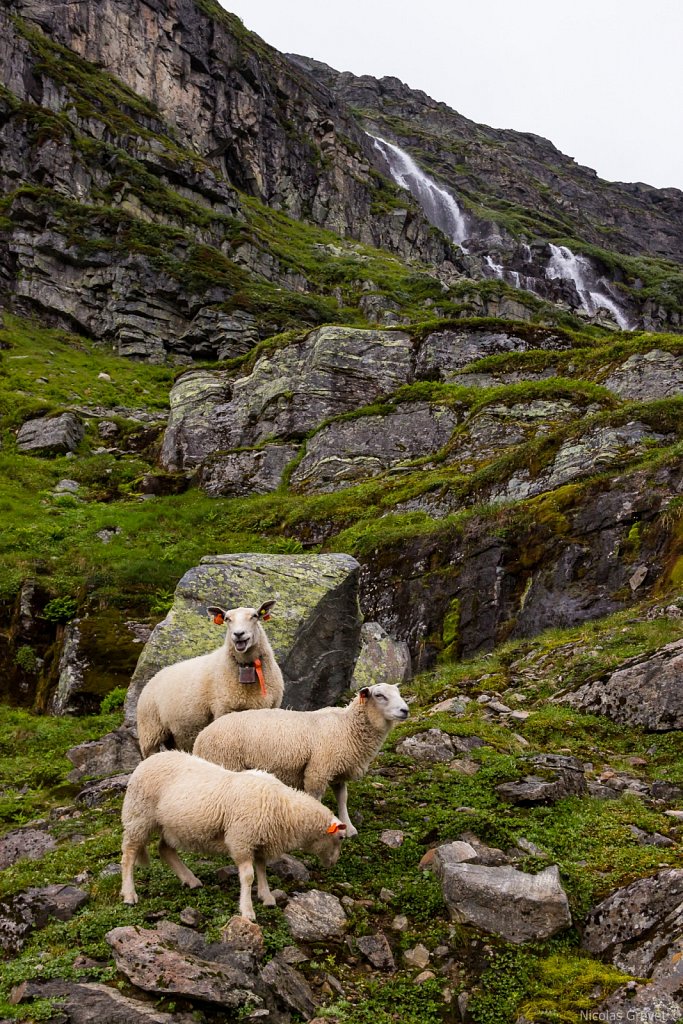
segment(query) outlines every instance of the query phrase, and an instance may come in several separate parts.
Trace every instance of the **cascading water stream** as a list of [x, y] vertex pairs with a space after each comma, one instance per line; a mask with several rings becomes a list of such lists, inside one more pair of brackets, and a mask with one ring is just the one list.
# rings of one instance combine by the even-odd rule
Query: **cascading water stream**
[[583, 308], [592, 316], [601, 307], [610, 311], [621, 329], [628, 330], [631, 325], [619, 306], [610, 296], [597, 289], [599, 282], [592, 265], [587, 258], [573, 253], [568, 247], [550, 244], [551, 256], [546, 269], [546, 277], [550, 280], [565, 280], [574, 284]]
[[465, 251], [463, 243], [468, 234], [466, 220], [455, 199], [422, 171], [411, 157], [396, 145], [378, 137], [369, 135], [385, 160], [392, 178], [397, 185], [411, 193], [421, 206], [428, 220]]

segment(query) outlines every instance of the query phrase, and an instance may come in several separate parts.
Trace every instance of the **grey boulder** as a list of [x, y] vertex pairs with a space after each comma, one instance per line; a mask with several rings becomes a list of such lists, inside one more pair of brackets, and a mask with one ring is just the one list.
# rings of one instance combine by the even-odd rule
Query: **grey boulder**
[[450, 854], [448, 847], [440, 847], [436, 852], [434, 859], [434, 870], [441, 883], [444, 898], [453, 920], [473, 926], [486, 932], [499, 935], [510, 942], [521, 943], [549, 938], [570, 925], [571, 921], [567, 897], [561, 885], [557, 865], [552, 865], [535, 875], [524, 873], [511, 866], [487, 866], [461, 862]]
[[619, 723], [637, 726], [654, 731], [664, 731], [683, 728], [683, 691], [680, 684], [683, 671], [683, 639], [669, 644], [650, 656], [639, 656], [628, 661], [607, 678], [586, 684], [572, 693], [562, 696], [557, 700], [580, 710], [605, 716]]
[[42, 417], [26, 421], [20, 429], [17, 435], [17, 448], [21, 453], [40, 455], [56, 455], [74, 451], [84, 436], [84, 428], [79, 418], [74, 413], [67, 412], [55, 417]]

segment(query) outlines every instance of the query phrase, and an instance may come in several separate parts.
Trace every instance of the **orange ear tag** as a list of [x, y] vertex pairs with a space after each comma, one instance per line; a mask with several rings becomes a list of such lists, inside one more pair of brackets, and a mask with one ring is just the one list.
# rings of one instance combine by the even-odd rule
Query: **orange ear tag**
[[262, 667], [261, 659], [257, 658], [254, 662], [254, 666], [259, 683], [262, 696], [267, 698], [267, 691], [266, 689]]
[[361, 704], [364, 703], [367, 698], [365, 694], [361, 693], [359, 693], [359, 700]]
[[224, 623], [224, 619], [223, 615], [219, 613], [219, 614], [215, 615], [213, 622], [218, 625], [223, 625]]
[[334, 834], [338, 831], [339, 827], [340, 826], [336, 823], [332, 823], [328, 828], [327, 830], [327, 834]]
[[264, 613], [261, 617], [263, 621], [267, 621], [270, 620], [271, 616], [270, 613]]

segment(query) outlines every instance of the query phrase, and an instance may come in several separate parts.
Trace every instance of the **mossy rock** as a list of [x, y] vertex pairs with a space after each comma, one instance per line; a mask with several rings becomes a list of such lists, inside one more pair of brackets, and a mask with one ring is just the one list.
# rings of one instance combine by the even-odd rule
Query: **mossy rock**
[[162, 667], [215, 650], [224, 641], [225, 627], [216, 626], [206, 613], [207, 606], [236, 607], [259, 607], [264, 600], [277, 600], [266, 629], [285, 680], [283, 706], [304, 709], [333, 704], [350, 684], [360, 642], [361, 616], [358, 601], [358, 579], [360, 567], [356, 559], [344, 554], [274, 555], [248, 553], [207, 557], [183, 576], [176, 589], [173, 606], [165, 619], [156, 626], [138, 661], [130, 686], [126, 706], [126, 723], [134, 724], [137, 699], [146, 682]]

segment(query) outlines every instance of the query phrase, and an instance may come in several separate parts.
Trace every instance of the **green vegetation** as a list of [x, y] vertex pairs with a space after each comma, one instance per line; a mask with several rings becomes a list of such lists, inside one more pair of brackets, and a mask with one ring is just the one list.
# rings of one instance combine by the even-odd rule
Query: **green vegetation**
[[[312, 981], [330, 973], [339, 978], [346, 996], [334, 996], [322, 1015], [349, 1024], [369, 1024], [371, 1018], [389, 1024], [396, 1014], [413, 1024], [442, 1021], [463, 985], [471, 992], [469, 1011], [475, 1024], [496, 1024], [523, 1015], [533, 1024], [579, 1024], [581, 1011], [593, 1008], [628, 977], [580, 952], [574, 929], [544, 943], [514, 947], [493, 938], [487, 944], [484, 967], [476, 934], [450, 922], [435, 878], [418, 867], [427, 848], [470, 831], [491, 845], [510, 851], [521, 838], [536, 844], [543, 856], [526, 856], [520, 867], [533, 871], [557, 862], [577, 924], [591, 906], [617, 887], [666, 865], [683, 866], [679, 845], [666, 848], [639, 845], [630, 826], [677, 836], [677, 824], [633, 795], [610, 801], [573, 797], [551, 806], [525, 808], [504, 803], [494, 789], [501, 782], [520, 777], [529, 754], [562, 748], [594, 766], [588, 776], [598, 776], [606, 767], [647, 778], [683, 778], [683, 744], [679, 732], [652, 736], [539, 700], [557, 686], [559, 674], [578, 683], [636, 653], [646, 653], [683, 634], [682, 620], [665, 617], [646, 619], [644, 606], [590, 624], [504, 645], [493, 654], [466, 662], [452, 662], [415, 678], [404, 690], [411, 700], [411, 718], [396, 730], [366, 778], [351, 787], [351, 810], [362, 817], [361, 835], [346, 845], [338, 865], [325, 873], [312, 862], [311, 883], [282, 883], [285, 889], [321, 888], [357, 901], [350, 910], [349, 932], [356, 937], [383, 930], [392, 943], [398, 971], [389, 981], [365, 972], [340, 944], [314, 948], [303, 970]], [[217, 884], [210, 859], [186, 857], [206, 888], [188, 893], [153, 854], [151, 868], [138, 870], [141, 903], [133, 909], [119, 904], [119, 879], [102, 871], [120, 856], [119, 799], [75, 815], [62, 805], [75, 793], [65, 778], [71, 766], [62, 754], [71, 745], [94, 737], [117, 724], [121, 712], [111, 711], [87, 719], [46, 718], [0, 707], [0, 788], [4, 795], [0, 807], [6, 828], [48, 814], [58, 846], [36, 862], [22, 861], [2, 872], [0, 893], [5, 899], [29, 885], [65, 882], [87, 869], [90, 901], [69, 923], [54, 922], [33, 934], [20, 954], [5, 968], [0, 993], [0, 1013], [37, 1020], [33, 1006], [7, 1004], [10, 987], [29, 977], [58, 977], [112, 980], [117, 976], [103, 935], [110, 928], [129, 923], [149, 927], [149, 915], [160, 912], [175, 921], [188, 904], [203, 913], [208, 937], [213, 940], [236, 909], [238, 880]], [[480, 736], [486, 744], [467, 755], [479, 767], [475, 775], [463, 775], [447, 764], [421, 766], [394, 752], [401, 737], [433, 726], [459, 736]], [[516, 725], [529, 745], [524, 748], [504, 722], [488, 720], [481, 706], [471, 701], [463, 714], [433, 713], [433, 704], [456, 695], [470, 698], [494, 688], [517, 707], [520, 694], [531, 717]], [[437, 977], [417, 986], [402, 953], [420, 942], [431, 951], [446, 946], [460, 982], [454, 986]], [[269, 957], [291, 941], [282, 913], [256, 906]], [[404, 842], [390, 850], [378, 838], [386, 827], [402, 829]], [[399, 934], [390, 927], [395, 913], [408, 917], [407, 929]], [[96, 959], [95, 967], [76, 967], [78, 956]], [[381, 888], [394, 894], [380, 900]]]

